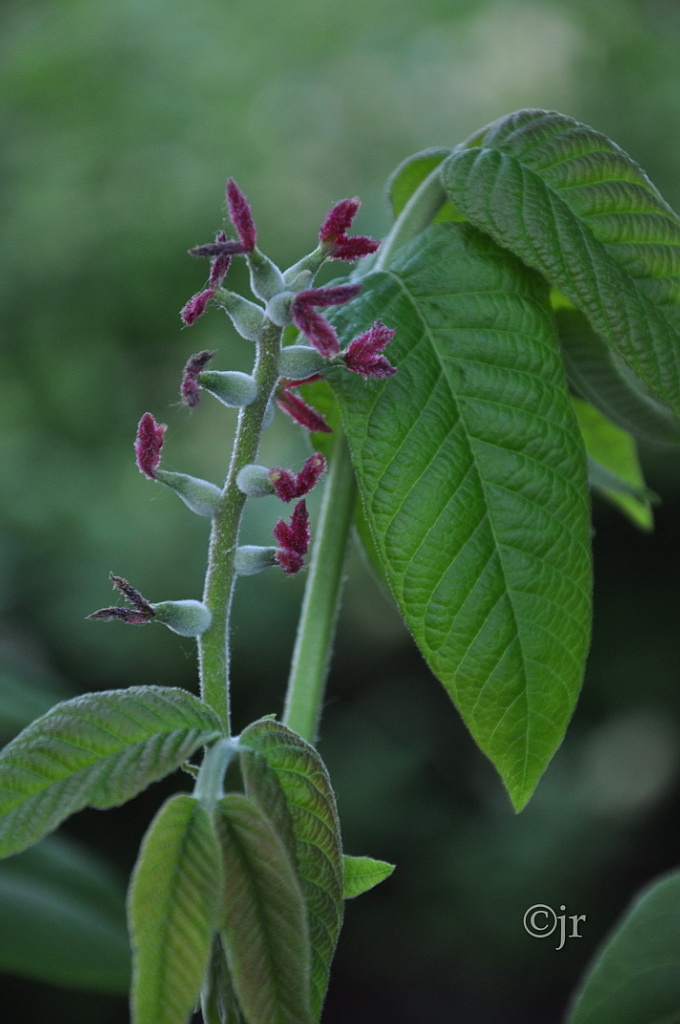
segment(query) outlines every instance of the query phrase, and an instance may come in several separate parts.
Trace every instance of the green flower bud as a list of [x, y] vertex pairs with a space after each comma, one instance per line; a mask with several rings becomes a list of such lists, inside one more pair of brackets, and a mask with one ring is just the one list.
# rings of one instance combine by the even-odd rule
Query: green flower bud
[[250, 283], [253, 294], [265, 302], [281, 291], [285, 290], [285, 286], [281, 272], [277, 266], [256, 248], [247, 256], [250, 273]]
[[209, 391], [220, 401], [227, 406], [237, 408], [249, 405], [254, 401], [257, 395], [257, 386], [253, 377], [238, 371], [204, 371], [198, 374], [197, 380], [201, 387]]
[[276, 548], [250, 545], [238, 546], [234, 559], [234, 569], [240, 575], [252, 575], [272, 566], [276, 565]]
[[211, 615], [208, 609], [203, 603], [193, 600], [159, 602], [152, 605], [154, 613], [154, 621], [160, 622], [179, 635], [193, 637], [199, 636], [207, 630], [211, 621]]
[[323, 373], [327, 366], [327, 362], [315, 349], [305, 345], [292, 345], [284, 348], [280, 351], [278, 368], [281, 376], [296, 381], [303, 380], [316, 374]]
[[262, 308], [237, 294], [221, 289], [217, 294], [220, 304], [226, 311], [238, 333], [248, 340], [256, 342], [260, 340], [262, 327], [264, 319], [264, 312]]
[[278, 293], [269, 300], [266, 307], [266, 314], [269, 320], [278, 326], [284, 328], [292, 323], [292, 316], [290, 309], [294, 296], [293, 291], [283, 291]]
[[242, 468], [237, 477], [237, 485], [241, 491], [249, 497], [263, 497], [274, 493], [274, 487], [270, 477], [270, 471], [267, 467], [251, 464]]
[[202, 516], [214, 517], [217, 511], [221, 495], [220, 489], [212, 483], [185, 474], [170, 472], [157, 468], [154, 472], [154, 478], [174, 490], [192, 512]]

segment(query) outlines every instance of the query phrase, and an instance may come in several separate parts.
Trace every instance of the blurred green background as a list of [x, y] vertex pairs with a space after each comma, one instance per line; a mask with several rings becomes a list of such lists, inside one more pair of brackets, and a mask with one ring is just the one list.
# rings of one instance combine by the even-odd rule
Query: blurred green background
[[[2, 402], [0, 406], [0, 597], [2, 604], [0, 723], [4, 739], [56, 699], [89, 690], [152, 683], [196, 688], [193, 644], [164, 631], [85, 622], [87, 613], [111, 601], [109, 570], [127, 577], [152, 600], [201, 596], [207, 528], [170, 493], [144, 480], [134, 467], [132, 444], [137, 420], [147, 408], [169, 425], [163, 465], [218, 481], [224, 476], [233, 420], [227, 411], [206, 399], [193, 414], [177, 407], [179, 376], [188, 354], [217, 348], [216, 369], [250, 369], [251, 351], [216, 310], [186, 333], [177, 311], [203, 283], [205, 268], [184, 254], [191, 245], [209, 240], [222, 222], [224, 179], [234, 175], [253, 203], [263, 249], [285, 266], [312, 247], [322, 217], [335, 200], [358, 193], [365, 202], [355, 229], [380, 237], [389, 225], [384, 179], [403, 158], [426, 145], [450, 145], [499, 115], [526, 106], [554, 107], [607, 133], [640, 161], [675, 208], [680, 207], [680, 6], [673, 0], [425, 0], [328, 2], [99, 0], [4, 1], [0, 15], [2, 62]], [[349, 906], [323, 1023], [557, 1024], [586, 960], [641, 884], [680, 862], [676, 824], [679, 781], [678, 607], [680, 460], [642, 452], [650, 485], [663, 496], [654, 535], [643, 537], [601, 505], [595, 505], [595, 633], [584, 693], [568, 736], [529, 807], [516, 818], [497, 781], [356, 553], [344, 605], [320, 745], [336, 784], [347, 849], [397, 862], [392, 880]], [[53, 983], [0, 975], [2, 1018], [15, 1024], [125, 1021], [125, 951], [120, 949], [122, 894], [143, 830], [167, 791], [189, 781], [179, 777], [112, 813], [83, 812], [65, 828], [47, 862], [16, 859], [0, 870], [0, 961], [8, 972], [30, 973], [43, 943]], [[302, 581], [271, 572], [243, 582], [238, 593], [234, 706], [238, 729], [259, 714], [279, 712]], [[582, 936], [559, 950], [524, 934], [521, 916], [536, 902], [588, 916]], [[263, 462], [299, 465], [305, 447], [292, 424], [278, 420], [267, 436]], [[245, 541], [266, 544], [277, 512], [266, 500], [250, 510]], [[72, 978], [55, 953], [71, 951], [83, 970]], [[65, 888], [40, 887], [51, 866]], [[97, 973], [100, 956], [117, 968]]]

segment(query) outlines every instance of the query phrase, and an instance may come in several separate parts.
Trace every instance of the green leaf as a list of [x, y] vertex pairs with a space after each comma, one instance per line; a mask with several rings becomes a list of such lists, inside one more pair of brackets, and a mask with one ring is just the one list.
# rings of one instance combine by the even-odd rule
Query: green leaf
[[625, 361], [656, 397], [680, 416], [680, 221], [635, 162], [602, 134], [558, 113], [527, 109], [500, 119], [481, 132], [472, 147], [458, 148], [442, 167], [442, 180], [452, 201], [474, 224], [542, 274], [587, 315], [593, 328]]
[[132, 1000], [134, 1024], [186, 1024], [197, 1000], [210, 959], [213, 934], [217, 927], [223, 888], [222, 857], [212, 818], [200, 802], [188, 795], [180, 794], [170, 798], [156, 815], [143, 841], [130, 885], [129, 918], [134, 957]]
[[600, 1024], [611, 1021], [617, 1024], [678, 1024], [680, 1020], [680, 873], [676, 872], [655, 883], [638, 897], [595, 957], [576, 996], [567, 1024]]
[[156, 687], [134, 687], [124, 690], [89, 694], [58, 704], [26, 728], [0, 752], [0, 857], [16, 853], [42, 838], [70, 815], [87, 806], [103, 809], [121, 804], [177, 768], [199, 748], [215, 739], [222, 731], [217, 716], [192, 694], [180, 689]]
[[[390, 176], [387, 183], [387, 192], [394, 217], [397, 218], [403, 211], [411, 197], [423, 183], [443, 162], [452, 152], [451, 148], [433, 147], [422, 151], [405, 159]], [[433, 222], [448, 220], [461, 219], [450, 202], [442, 194], [438, 211], [433, 210]]]
[[634, 439], [628, 432], [613, 424], [587, 403], [575, 398], [573, 404], [589, 458], [589, 483], [615, 505], [641, 529], [647, 531], [653, 528], [652, 500], [656, 497], [646, 487], [639, 463]]
[[347, 900], [358, 896], [369, 890], [387, 878], [393, 873], [396, 866], [387, 862], [363, 856], [353, 856], [345, 855], [343, 859], [344, 865], [344, 876], [343, 897]]
[[318, 1020], [326, 991], [329, 971], [342, 921], [343, 909], [343, 868], [340, 828], [334, 796], [325, 766], [314, 748], [294, 732], [269, 718], [250, 725], [239, 738], [243, 749], [241, 761], [246, 790], [274, 823], [277, 831], [294, 855], [308, 913], [311, 948], [311, 1000], [313, 1019]]
[[83, 846], [55, 835], [38, 846], [0, 864], [0, 972], [20, 975], [65, 987], [121, 994], [128, 989], [130, 977], [130, 953], [125, 917], [125, 890], [121, 881], [107, 863]]
[[590, 628], [590, 584], [589, 516], [585, 454], [565, 383], [545, 287], [540, 278], [470, 225], [443, 224], [398, 250], [389, 272], [368, 275], [361, 295], [332, 318], [345, 340], [378, 317], [397, 331], [387, 353], [399, 372], [387, 381], [365, 382], [339, 369], [330, 377], [341, 403], [362, 500], [376, 545], [402, 613], [433, 672], [441, 679], [477, 742], [498, 768], [516, 808], [523, 807], [563, 736], [580, 688]]
[[248, 1024], [314, 1024], [309, 998], [310, 955], [307, 919], [301, 887], [287, 849], [269, 820], [252, 800], [242, 794], [229, 794], [219, 802], [217, 822], [223, 856], [225, 879], [222, 931], [234, 987]]
[[677, 447], [680, 443], [680, 424], [667, 408], [653, 398], [623, 360], [594, 333], [586, 317], [576, 309], [560, 306], [555, 312], [562, 351], [569, 380], [576, 392], [614, 423], [645, 441], [664, 447]]

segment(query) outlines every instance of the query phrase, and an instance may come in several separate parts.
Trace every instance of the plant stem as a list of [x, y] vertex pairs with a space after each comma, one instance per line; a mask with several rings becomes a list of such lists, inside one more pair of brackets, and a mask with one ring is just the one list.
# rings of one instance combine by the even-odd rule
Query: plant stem
[[199, 638], [199, 666], [202, 698], [220, 716], [228, 736], [230, 729], [230, 703], [229, 680], [230, 652], [230, 614], [236, 577], [234, 558], [246, 496], [237, 486], [237, 476], [242, 468], [256, 460], [265, 416], [278, 376], [278, 361], [282, 329], [265, 319], [253, 373], [257, 386], [257, 396], [253, 403], [240, 410], [231, 461], [217, 513], [213, 521], [203, 599], [211, 614], [211, 625]]
[[324, 494], [313, 549], [292, 661], [283, 720], [286, 725], [311, 743], [315, 741], [330, 659], [343, 582], [343, 571], [356, 498], [356, 487], [346, 438], [342, 435], [337, 439]]

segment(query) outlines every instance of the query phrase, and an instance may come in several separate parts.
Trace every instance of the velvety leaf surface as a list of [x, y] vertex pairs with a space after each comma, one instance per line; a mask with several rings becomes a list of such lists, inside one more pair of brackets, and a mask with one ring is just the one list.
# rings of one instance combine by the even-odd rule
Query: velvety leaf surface
[[611, 1022], [618, 1024], [678, 1024], [680, 1020], [680, 873], [674, 873], [653, 885], [637, 899], [595, 957], [578, 993], [568, 1018], [568, 1024], [601, 1024]]
[[129, 918], [134, 957], [134, 969], [132, 995], [133, 1024], [186, 1024], [197, 1000], [210, 958], [213, 934], [217, 926], [223, 889], [222, 858], [212, 818], [200, 802], [184, 793], [169, 799], [158, 813], [145, 836], [131, 882], [129, 902]]
[[680, 221], [632, 159], [603, 135], [563, 115], [548, 111], [526, 110], [502, 118], [480, 133], [472, 146], [458, 148], [442, 167], [442, 179], [452, 201], [473, 223], [541, 273], [587, 315], [595, 331], [618, 352], [658, 399], [680, 414]]
[[310, 1005], [310, 956], [307, 917], [301, 887], [287, 849], [270, 822], [254, 801], [241, 794], [229, 794], [218, 803], [217, 822], [224, 864], [225, 886], [221, 925], [234, 987], [248, 1024], [311, 1024], [314, 1020]]
[[192, 694], [180, 689], [156, 687], [132, 687], [125, 690], [88, 694], [57, 705], [21, 732], [0, 754], [0, 857], [21, 851], [58, 826], [65, 818], [86, 806], [104, 808], [122, 804], [152, 783], [172, 772], [198, 749], [221, 733], [218, 717]]
[[589, 515], [585, 455], [566, 387], [545, 288], [540, 279], [470, 225], [445, 224], [430, 228], [424, 237], [398, 251], [389, 271], [367, 276], [362, 294], [333, 317], [336, 327], [348, 338], [378, 317], [397, 332], [386, 353], [399, 371], [386, 382], [365, 382], [339, 370], [330, 377], [342, 407], [365, 512], [400, 609], [433, 672], [441, 679], [481, 748], [496, 765], [517, 808], [523, 806], [563, 736], [580, 687], [590, 625]]
[[573, 404], [588, 456], [590, 485], [621, 510], [636, 526], [645, 531], [653, 529], [652, 492], [646, 488], [633, 437], [626, 431], [612, 423], [588, 403], [574, 397]]
[[[315, 749], [298, 735], [275, 721], [266, 718], [249, 726], [241, 735], [240, 744], [260, 756], [250, 757], [245, 750], [241, 762], [247, 791], [276, 825], [277, 830], [289, 847], [294, 847], [295, 859], [308, 913], [311, 948], [311, 1003], [314, 1020], [318, 1019], [326, 992], [329, 970], [342, 921], [343, 907], [343, 868], [340, 828], [334, 796], [324, 764]], [[285, 807], [281, 801], [272, 772], [284, 797]]]
[[0, 863], [0, 972], [19, 975], [74, 989], [125, 993], [130, 981], [130, 951], [125, 916], [125, 890], [121, 880], [107, 863], [86, 847], [58, 836], [52, 836], [32, 849]]
[[353, 856], [345, 855], [343, 859], [344, 863], [344, 882], [343, 895], [345, 899], [351, 899], [369, 890], [387, 878], [393, 873], [395, 866], [387, 862], [363, 856]]

